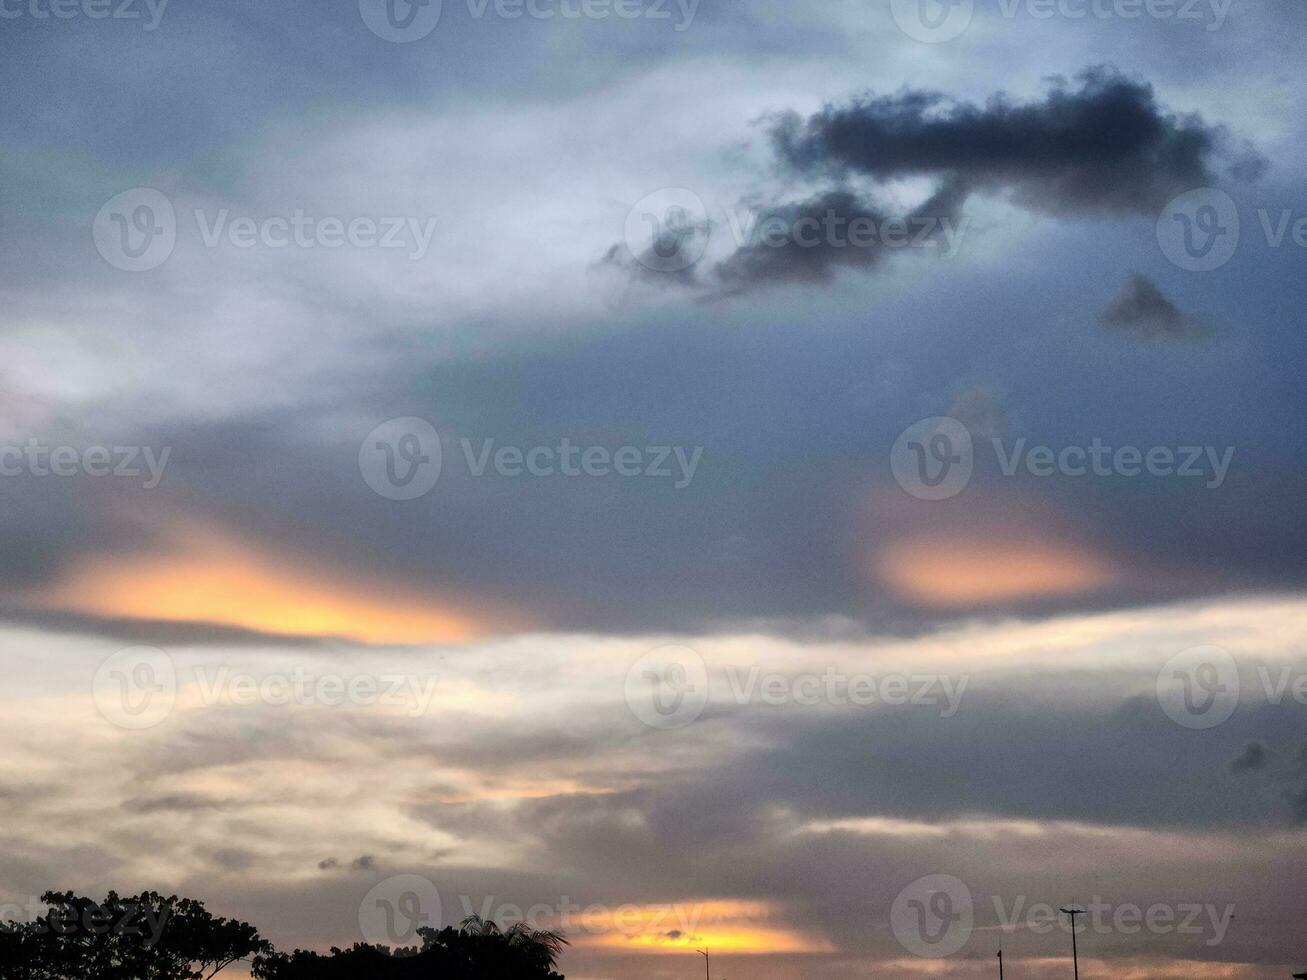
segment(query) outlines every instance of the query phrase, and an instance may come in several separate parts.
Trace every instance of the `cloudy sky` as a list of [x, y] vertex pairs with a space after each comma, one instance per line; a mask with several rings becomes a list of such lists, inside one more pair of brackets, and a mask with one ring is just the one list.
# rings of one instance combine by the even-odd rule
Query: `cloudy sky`
[[1296, 92], [1307, 9], [1290, 0], [349, 0], [0, 0], [0, 294], [0, 733], [0, 901], [14, 917], [46, 888], [180, 891], [255, 923], [281, 947], [401, 940], [406, 925], [522, 915], [569, 932], [568, 977], [649, 980], [697, 975], [708, 947], [715, 977], [989, 976], [998, 950], [1022, 976], [1063, 976], [1071, 937], [1049, 906], [1084, 906], [1079, 946], [1087, 976], [1270, 978], [1307, 968], [1301, 911], [1307, 896], [1307, 525], [1304, 514], [1307, 115]]

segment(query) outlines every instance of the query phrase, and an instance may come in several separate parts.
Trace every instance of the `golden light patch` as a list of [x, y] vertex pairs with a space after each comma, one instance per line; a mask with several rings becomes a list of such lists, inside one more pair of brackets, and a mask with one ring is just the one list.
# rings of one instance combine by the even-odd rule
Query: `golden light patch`
[[177, 529], [172, 536], [175, 547], [167, 554], [85, 559], [52, 586], [23, 597], [30, 606], [108, 617], [216, 624], [294, 636], [335, 636], [375, 643], [411, 644], [464, 641], [487, 631], [469, 616], [441, 606], [439, 599], [405, 583], [356, 582], [343, 573], [304, 567], [213, 530], [191, 526]]
[[1102, 588], [1115, 578], [1109, 564], [1093, 554], [1064, 545], [1024, 541], [982, 540], [957, 540], [928, 534], [887, 545], [877, 557], [876, 571], [880, 581], [901, 594], [934, 606], [966, 606], [998, 601], [1083, 594]]
[[714, 900], [677, 902], [673, 905], [602, 907], [583, 910], [577, 920], [576, 944], [610, 950], [643, 953], [683, 953], [708, 948], [715, 953], [756, 954], [829, 952], [832, 948], [826, 941], [811, 938], [770, 923], [776, 917], [767, 903]]
[[669, 938], [664, 934], [642, 934], [634, 936], [624, 936], [620, 934], [604, 934], [594, 945], [610, 949], [619, 948], [627, 952], [673, 952], [680, 953], [705, 948], [719, 954], [765, 954], [830, 952], [829, 944], [813, 941], [792, 932], [777, 930], [720, 927], [701, 931], [689, 936]]

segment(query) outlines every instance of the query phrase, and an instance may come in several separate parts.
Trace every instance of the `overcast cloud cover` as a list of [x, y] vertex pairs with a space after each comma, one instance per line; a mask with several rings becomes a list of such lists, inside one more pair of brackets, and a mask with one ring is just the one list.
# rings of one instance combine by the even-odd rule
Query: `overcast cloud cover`
[[[549, 0], [508, 18], [497, 4], [445, 0], [429, 33], [387, 41], [382, 4], [174, 0], [106, 16], [0, 3], [0, 451], [0, 653], [5, 669], [0, 902], [19, 903], [47, 888], [180, 890], [257, 924], [280, 945], [353, 943], [368, 890], [400, 873], [428, 876], [456, 917], [460, 895], [512, 904], [640, 905], [639, 929], [580, 932], [562, 964], [569, 977], [638, 979], [687, 975], [709, 943], [728, 977], [986, 975], [1000, 944], [1030, 977], [1064, 973], [1069, 936], [1001, 923], [994, 902], [1234, 905], [1235, 922], [1216, 934], [1112, 929], [1081, 941], [1098, 975], [1276, 977], [1300, 970], [1307, 757], [1304, 335], [1303, 5], [1292, 0], [1163, 5], [865, 0], [599, 4]], [[895, 930], [895, 897], [925, 875], [954, 875], [971, 889], [975, 931], [947, 957], [920, 957]], [[399, 703], [237, 703], [213, 678], [292, 674], [404, 679]], [[176, 671], [167, 715], [142, 729], [105, 715], [105, 658], [144, 645]], [[671, 643], [710, 696], [679, 728], [641, 722], [642, 657]], [[828, 694], [828, 673], [931, 680], [939, 704], [856, 704]], [[1168, 684], [1239, 680], [1236, 704], [1220, 724], [1190, 727]], [[793, 697], [795, 677], [822, 678], [816, 700]], [[769, 704], [758, 671], [789, 679]], [[418, 485], [395, 476], [423, 456]], [[696, 921], [652, 922], [661, 907]]]

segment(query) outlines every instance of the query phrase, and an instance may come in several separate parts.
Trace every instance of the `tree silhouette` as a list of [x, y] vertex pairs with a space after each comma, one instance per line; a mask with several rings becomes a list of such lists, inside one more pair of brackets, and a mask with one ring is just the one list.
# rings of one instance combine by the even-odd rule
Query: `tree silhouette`
[[548, 930], [535, 930], [522, 923], [517, 923], [501, 934], [498, 924], [491, 920], [484, 920], [479, 915], [473, 914], [464, 919], [459, 932], [472, 936], [502, 936], [509, 947], [521, 952], [525, 957], [537, 963], [541, 969], [552, 970], [568, 941], [562, 934]]
[[102, 902], [68, 892], [46, 892], [40, 899], [49, 909], [30, 922], [0, 922], [0, 980], [208, 980], [236, 961], [271, 952], [272, 947], [247, 923], [214, 916], [198, 901], [148, 892], [124, 898], [111, 891]]
[[0, 980], [210, 980], [238, 960], [252, 960], [251, 973], [259, 980], [556, 980], [565, 980], [554, 968], [567, 940], [558, 933], [516, 925], [504, 931], [495, 923], [472, 915], [457, 929], [420, 929], [420, 946], [399, 949], [363, 944], [322, 954], [300, 950], [281, 955], [249, 923], [212, 916], [199, 901], [149, 892], [124, 898], [111, 891], [102, 902], [67, 892], [47, 892], [40, 900], [49, 908], [31, 922], [0, 922]]
[[298, 950], [290, 954], [269, 954], [256, 959], [253, 975], [260, 980], [355, 980], [360, 977], [375, 980], [564, 980], [554, 969], [559, 955], [568, 942], [562, 935], [545, 930], [533, 930], [519, 923], [503, 932], [496, 923], [471, 916], [457, 929], [420, 929], [421, 947], [395, 949], [358, 943], [346, 951], [334, 947], [328, 955]]

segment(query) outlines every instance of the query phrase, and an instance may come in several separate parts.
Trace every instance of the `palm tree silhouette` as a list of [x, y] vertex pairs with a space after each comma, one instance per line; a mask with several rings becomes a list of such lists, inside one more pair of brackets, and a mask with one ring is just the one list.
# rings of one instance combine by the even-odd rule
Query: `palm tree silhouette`
[[509, 945], [529, 956], [544, 968], [553, 969], [564, 948], [571, 944], [562, 934], [555, 931], [533, 929], [523, 923], [516, 923], [506, 931], [501, 930], [496, 921], [483, 919], [480, 915], [473, 914], [466, 917], [460, 924], [460, 932], [470, 936], [501, 936], [508, 941]]

